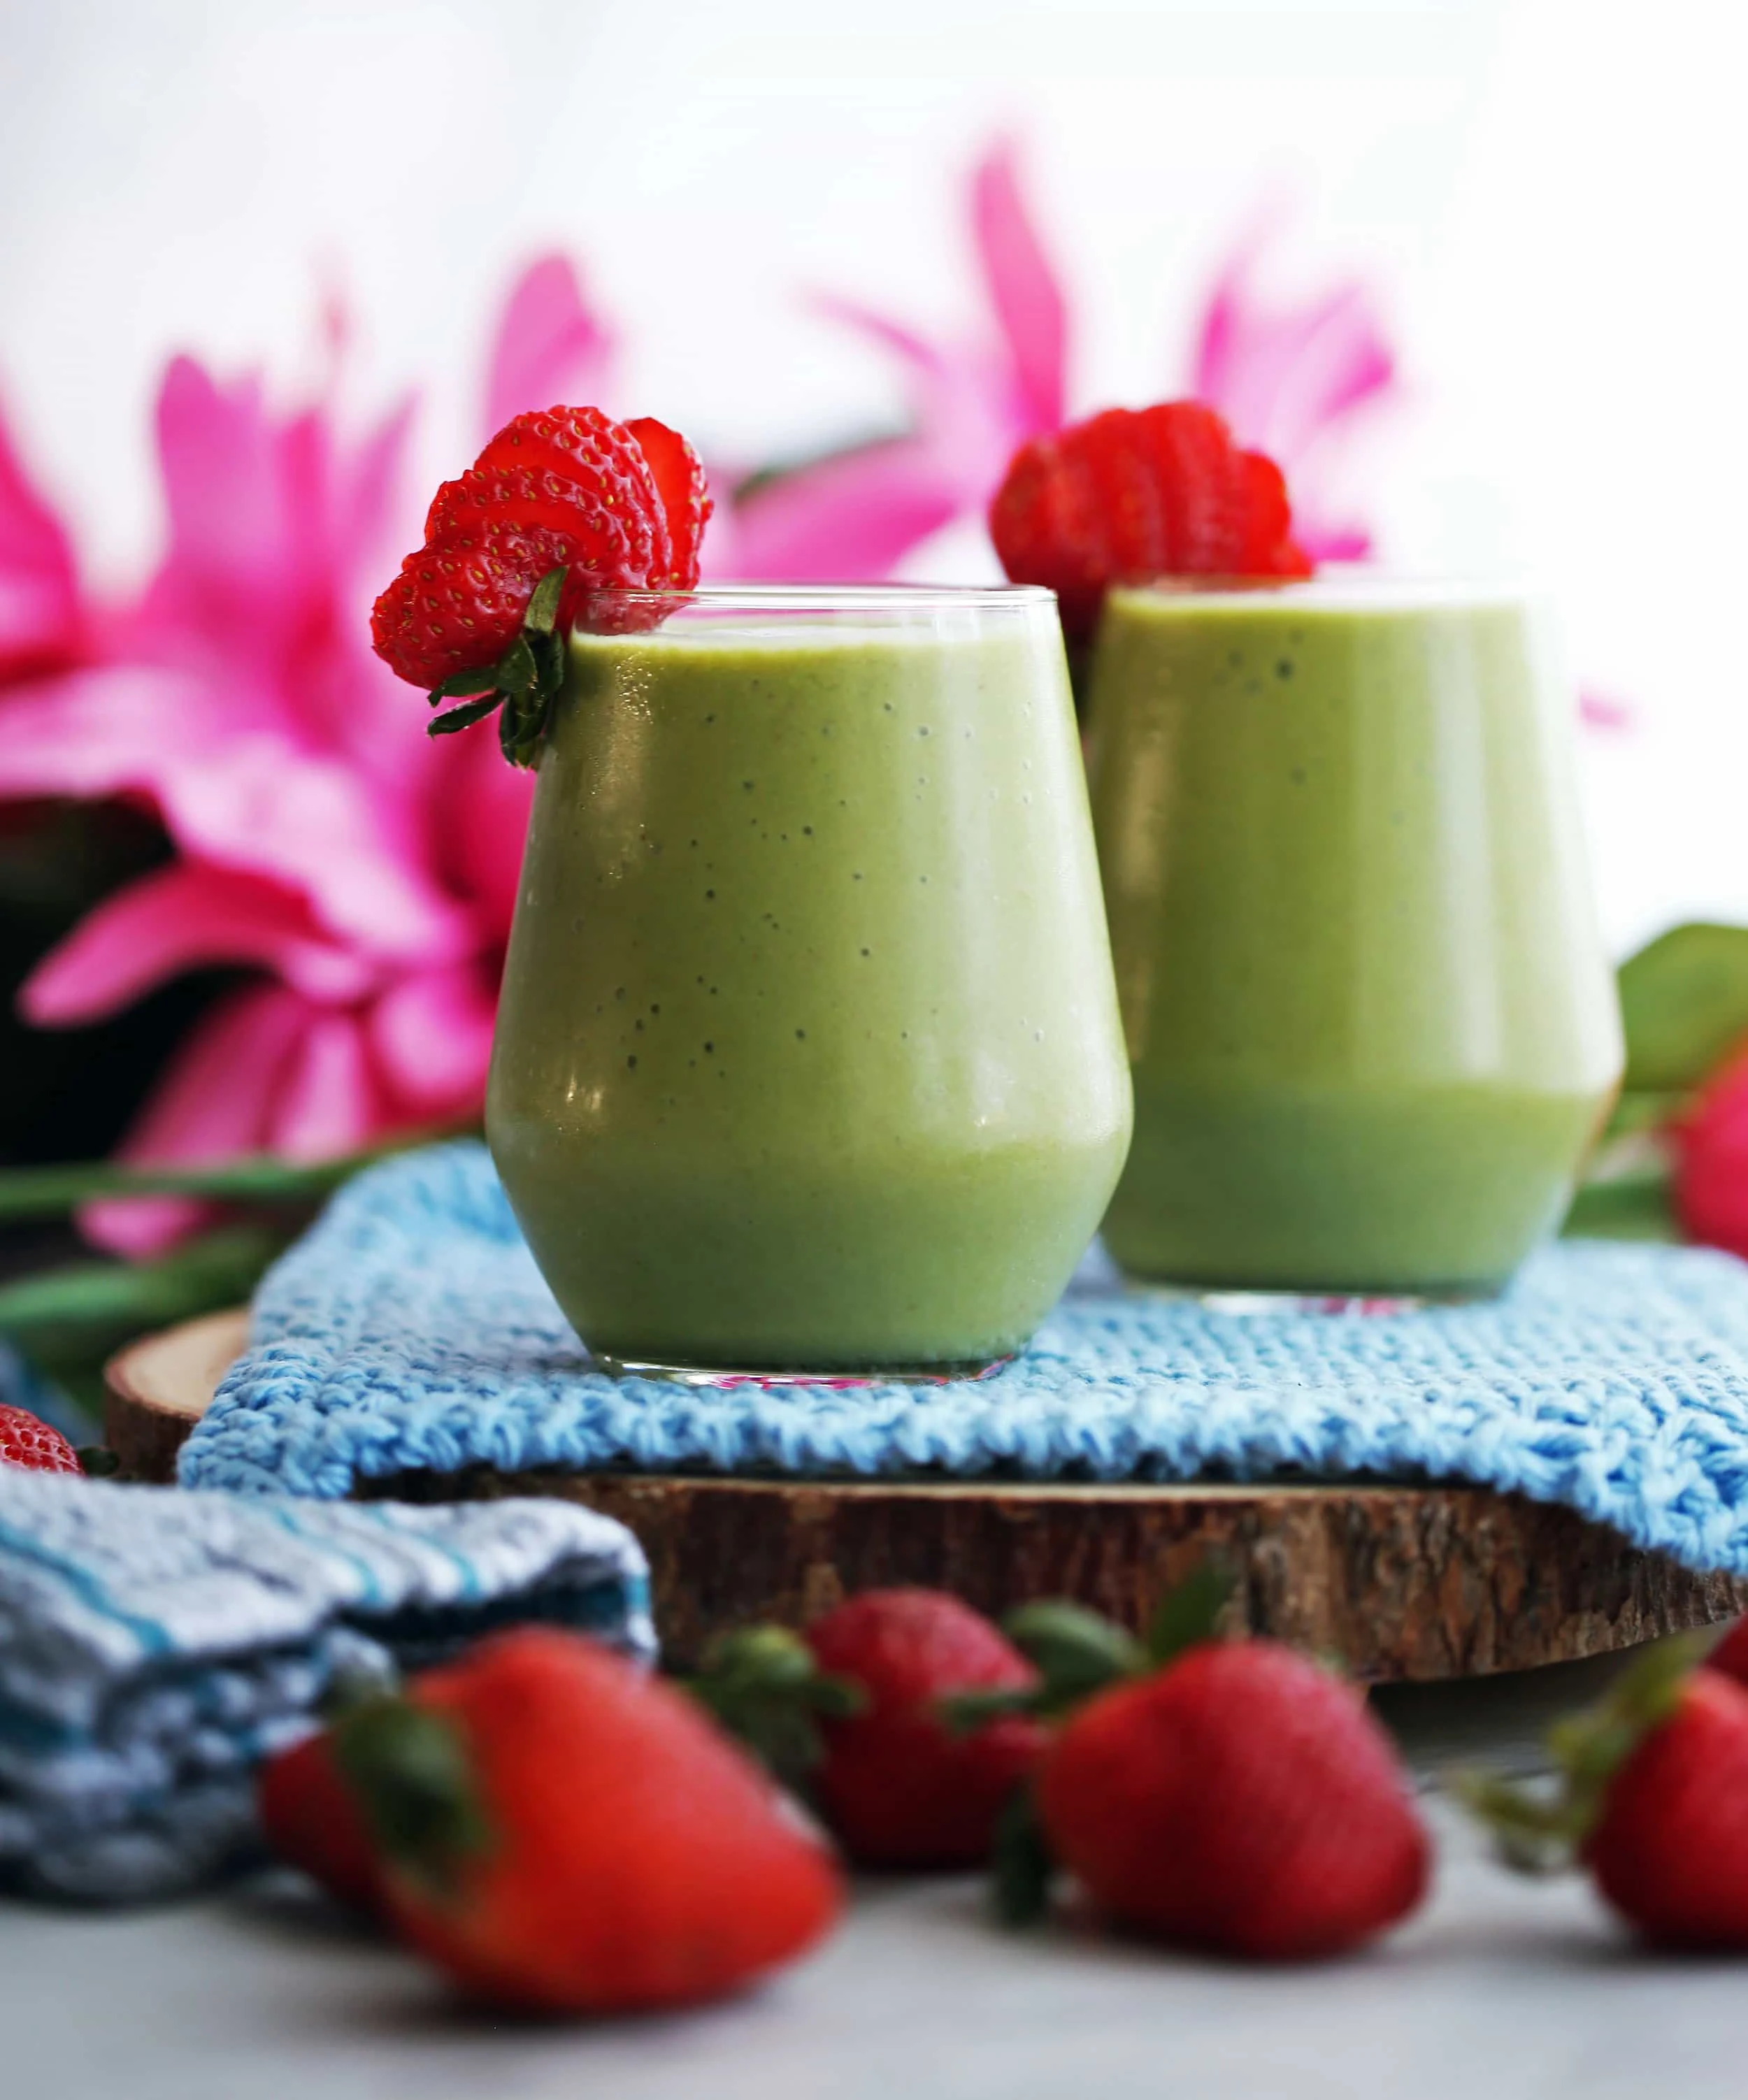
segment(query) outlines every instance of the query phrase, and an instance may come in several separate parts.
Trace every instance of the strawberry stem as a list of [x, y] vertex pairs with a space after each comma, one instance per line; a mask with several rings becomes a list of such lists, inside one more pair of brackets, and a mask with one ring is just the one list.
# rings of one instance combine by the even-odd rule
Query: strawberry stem
[[1547, 1873], [1573, 1864], [1601, 1815], [1610, 1785], [1644, 1736], [1675, 1712], [1688, 1675], [1703, 1659], [1710, 1636], [1702, 1632], [1658, 1643], [1626, 1670], [1596, 1705], [1562, 1719], [1549, 1731], [1546, 1744], [1557, 1781], [1552, 1789], [1532, 1788], [1485, 1772], [1459, 1772], [1451, 1776], [1451, 1789], [1491, 1832], [1503, 1863], [1523, 1873]]

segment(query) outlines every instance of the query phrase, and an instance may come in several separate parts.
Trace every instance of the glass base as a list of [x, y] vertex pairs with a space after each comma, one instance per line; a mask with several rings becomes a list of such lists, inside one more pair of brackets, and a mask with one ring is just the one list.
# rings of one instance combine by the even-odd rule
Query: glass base
[[1165, 1299], [1198, 1304], [1211, 1311], [1233, 1317], [1381, 1317], [1490, 1303], [1499, 1296], [1502, 1287], [1475, 1286], [1384, 1294], [1307, 1291], [1169, 1283], [1132, 1276], [1126, 1279], [1132, 1288]]
[[593, 1352], [593, 1361], [598, 1369], [615, 1378], [642, 1378], [680, 1383], [690, 1387], [731, 1389], [749, 1387], [774, 1390], [801, 1387], [846, 1390], [891, 1385], [935, 1386], [989, 1377], [1013, 1361], [1012, 1355], [964, 1362], [874, 1367], [850, 1372], [841, 1369], [776, 1370], [761, 1368], [716, 1368], [616, 1356], [607, 1352]]

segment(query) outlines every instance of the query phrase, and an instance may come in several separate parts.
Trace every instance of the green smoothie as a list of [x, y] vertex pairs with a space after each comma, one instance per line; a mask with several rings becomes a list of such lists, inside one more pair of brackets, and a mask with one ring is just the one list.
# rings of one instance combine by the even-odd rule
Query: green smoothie
[[536, 1258], [567, 1315], [596, 1352], [621, 1362], [792, 1370], [983, 1364], [1020, 1346], [1053, 1303], [1097, 1227], [1128, 1147], [1132, 1103], [1061, 642], [1044, 593], [860, 593], [835, 611], [804, 593], [781, 593], [771, 613], [723, 592], [647, 635], [578, 638], [541, 771], [502, 995], [487, 1118], [492, 1154]]
[[1400, 585], [1320, 583], [1246, 592], [1117, 591], [1105, 612], [1092, 672], [1094, 816], [1136, 1096], [1136, 1141], [1104, 1228], [1111, 1251], [1133, 1273], [1197, 1286], [1352, 1294], [1460, 1294], [1494, 1290], [1563, 1214], [1578, 1168], [1618, 1085], [1622, 1052], [1613, 982], [1596, 928], [1570, 770], [1569, 695], [1547, 664], [1536, 620], [1511, 597]]

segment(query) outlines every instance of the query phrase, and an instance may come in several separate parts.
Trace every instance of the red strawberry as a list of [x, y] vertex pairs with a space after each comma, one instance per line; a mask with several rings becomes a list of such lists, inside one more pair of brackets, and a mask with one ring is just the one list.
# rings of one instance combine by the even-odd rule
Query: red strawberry
[[1029, 1688], [1038, 1674], [995, 1627], [969, 1607], [944, 1593], [918, 1588], [866, 1591], [811, 1624], [803, 1635], [819, 1671], [859, 1688], [865, 1702], [854, 1715], [821, 1720], [824, 1754], [811, 1776], [820, 1810], [853, 1860], [873, 1867], [930, 1868], [974, 1865], [989, 1858], [997, 1816], [1042, 1752], [1045, 1733], [1035, 1719], [1017, 1714], [999, 1716], [967, 1734], [951, 1729], [940, 1713], [941, 1701], [953, 1692]]
[[404, 1935], [466, 1989], [491, 2003], [553, 2010], [610, 2012], [682, 2005], [725, 1994], [805, 1951], [831, 1928], [841, 1900], [830, 1856], [760, 1771], [681, 1694], [595, 1643], [556, 1630], [527, 1628], [488, 1640], [456, 1664], [425, 1674], [402, 1698], [368, 1701], [334, 1726], [333, 1757], [361, 1803], [382, 1856], [388, 1909]]
[[1195, 1646], [1166, 1669], [1106, 1690], [1072, 1715], [1045, 1756], [1035, 1785], [1038, 1815], [1051, 1848], [1106, 1915], [1132, 1929], [1177, 1943], [1268, 1960], [1327, 1956], [1355, 1946], [1405, 1917], [1422, 1899], [1428, 1876], [1428, 1843], [1391, 1745], [1354, 1690], [1293, 1652], [1265, 1640]]
[[1312, 565], [1291, 539], [1290, 506], [1282, 474], [1265, 455], [1239, 450], [1222, 418], [1200, 403], [1162, 404], [1141, 411], [1113, 409], [1021, 447], [992, 502], [988, 522], [995, 549], [1010, 579], [1052, 587], [1058, 595], [1065, 632], [1076, 642], [1089, 637], [1109, 586], [1177, 576], [1282, 579], [1308, 576]]
[[82, 1476], [84, 1469], [75, 1449], [61, 1433], [26, 1410], [13, 1405], [0, 1405], [0, 1464], [34, 1471]]
[[1737, 1620], [1705, 1658], [1705, 1666], [1748, 1687], [1748, 1617]]
[[[671, 550], [666, 582], [672, 588], [691, 590], [698, 580], [700, 547], [704, 527], [714, 509], [700, 461], [683, 437], [654, 418], [638, 418], [626, 426], [637, 439], [654, 475], [668, 526]], [[652, 586], [662, 580], [652, 575]]]
[[1671, 1128], [1675, 1154], [1673, 1193], [1675, 1211], [1684, 1229], [1691, 1238], [1748, 1257], [1748, 1052], [1737, 1049], [1710, 1076]]
[[1699, 1670], [1680, 1684], [1671, 1710], [1647, 1731], [1607, 1782], [1595, 1823], [1582, 1842], [1581, 1855], [1608, 1902], [1647, 1939], [1663, 1945], [1693, 1948], [1748, 1948], [1748, 1690], [1717, 1670]]
[[481, 519], [478, 529], [408, 557], [395, 581], [379, 596], [372, 617], [375, 649], [402, 677], [432, 687], [470, 666], [464, 660], [477, 655], [485, 664], [493, 664], [515, 642], [533, 592], [543, 576], [570, 562], [577, 545], [575, 535]]
[[271, 1850], [285, 1861], [306, 1873], [353, 1909], [375, 1912], [382, 1905], [381, 1876], [362, 1810], [334, 1767], [329, 1736], [324, 1732], [312, 1735], [264, 1762], [257, 1777], [257, 1807], [263, 1832]]
[[[430, 725], [434, 734], [463, 727], [505, 704], [500, 730], [506, 757], [531, 763], [563, 674], [559, 637], [580, 618], [588, 593], [693, 586], [697, 578], [699, 544], [710, 508], [701, 466], [685, 439], [651, 418], [623, 426], [592, 408], [558, 408], [518, 417], [492, 439], [468, 472], [441, 486], [426, 517], [425, 541], [377, 601], [371, 620], [374, 649], [400, 677], [433, 690], [431, 698], [479, 695]], [[640, 622], [605, 611], [589, 624], [615, 628]]]

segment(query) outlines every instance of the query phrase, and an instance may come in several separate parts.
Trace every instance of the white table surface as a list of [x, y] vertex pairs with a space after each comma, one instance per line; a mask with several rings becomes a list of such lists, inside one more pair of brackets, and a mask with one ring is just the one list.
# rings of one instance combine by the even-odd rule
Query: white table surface
[[[0, 2095], [8, 2100], [1724, 2100], [1748, 2096], [1748, 1961], [1659, 1960], [1635, 1951], [1578, 1880], [1525, 1884], [1495, 1867], [1448, 1806], [1432, 1800], [1441, 1861], [1434, 1899], [1413, 1924], [1369, 1954], [1338, 1964], [1287, 1971], [1238, 1968], [1111, 1942], [1069, 1923], [1017, 1939], [988, 1923], [975, 1880], [872, 1883], [860, 1888], [846, 1926], [820, 1956], [754, 1996], [682, 2018], [597, 2026], [520, 2027], [457, 2010], [412, 1959], [354, 1929], [286, 1877], [170, 1911], [100, 1917], [0, 1904]], [[1596, 1681], [1587, 1667], [1396, 1696], [1388, 1710], [1423, 1769], [1477, 1748], [1518, 1755], [1547, 1711]]]

